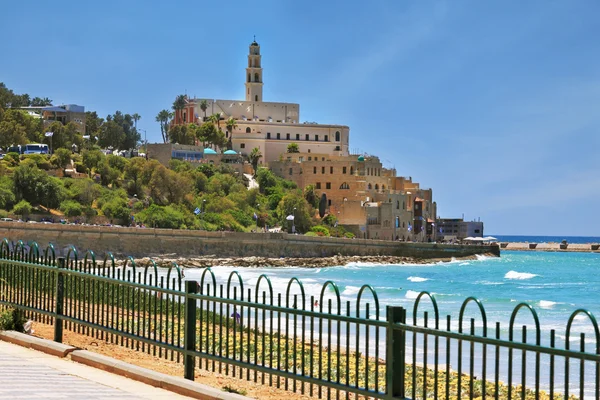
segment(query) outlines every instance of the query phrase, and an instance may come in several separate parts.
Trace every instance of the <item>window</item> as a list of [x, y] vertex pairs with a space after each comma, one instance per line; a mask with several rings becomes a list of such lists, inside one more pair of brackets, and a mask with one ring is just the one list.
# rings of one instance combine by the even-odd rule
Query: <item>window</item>
[[335, 140], [339, 142], [340, 140], [340, 132], [338, 131], [336, 131], [335, 136]]
[[322, 167], [322, 174], [325, 174], [325, 167]]
[[271, 133], [269, 132], [267, 132], [267, 139], [271, 139]]
[[311, 149], [308, 149], [308, 153], [311, 153]]
[[370, 190], [372, 189], [372, 186], [370, 182], [367, 187], [369, 191]]
[[249, 127], [246, 128], [246, 133], [251, 133], [251, 128]]
[[313, 173], [316, 174], [317, 172], [317, 167], [315, 167], [317, 166], [313, 167]]
[[255, 101], [258, 101], [258, 95], [255, 95]]
[[331, 189], [331, 184], [332, 183], [328, 182], [326, 184], [326, 189]]
[[305, 140], [308, 141], [309, 141], [309, 136], [307, 133], [305, 136]]
[[255, 77], [255, 82], [260, 82], [259, 78], [259, 74], [257, 73], [255, 73], [254, 79]]
[[300, 140], [300, 134], [296, 134], [296, 140]]
[[334, 150], [336, 151], [340, 151], [341, 150], [340, 146], [336, 146]]
[[289, 168], [289, 175], [293, 175], [293, 168]]
[[375, 184], [375, 190], [379, 190], [379, 185], [377, 184]]
[[321, 189], [321, 183], [319, 182], [317, 182], [315, 188], [317, 189]]
[[352, 165], [350, 168], [350, 175], [354, 175], [354, 170]]
[[322, 157], [322, 161], [325, 161], [325, 157]]
[[[311, 161], [312, 159], [313, 158], [309, 156], [308, 159], [308, 161]], [[315, 168], [316, 168], [316, 167], [315, 166]]]
[[288, 132], [286, 135], [286, 139], [289, 140], [290, 140], [290, 135]]
[[402, 204], [402, 209], [405, 210], [406, 208], [406, 204], [404, 200]]
[[278, 141], [280, 138], [280, 133], [277, 133], [276, 138]]
[[245, 147], [245, 143], [241, 143], [240, 146], [240, 148], [244, 149]]
[[343, 174], [346, 174], [347, 172], [347, 167], [345, 166], [341, 169], [343, 169]]
[[340, 189], [344, 189], [346, 190], [350, 189], [349, 185], [347, 184], [349, 183], [344, 182], [340, 187]]
[[[251, 82], [251, 74], [248, 74], [248, 82]], [[248, 91], [249, 93], [249, 88]]]
[[330, 174], [333, 174], [333, 167], [330, 167]]
[[319, 141], [319, 136], [317, 135], [315, 135], [315, 141]]
[[324, 140], [326, 143], [328, 140], [328, 135], [325, 135]]
[[382, 190], [385, 190], [385, 185], [382, 185]]
[[399, 199], [398, 201], [397, 199], [396, 209], [399, 209], [400, 207]]
[[331, 206], [331, 202], [332, 202], [330, 198], [328, 201], [328, 205]]

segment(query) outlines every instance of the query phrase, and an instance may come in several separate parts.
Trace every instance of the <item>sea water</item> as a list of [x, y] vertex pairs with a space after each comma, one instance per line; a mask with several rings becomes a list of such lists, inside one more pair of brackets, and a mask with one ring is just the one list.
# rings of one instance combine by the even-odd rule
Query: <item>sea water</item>
[[[519, 303], [529, 304], [536, 312], [540, 325], [542, 344], [548, 345], [550, 329], [556, 331], [557, 347], [563, 347], [566, 336], [566, 325], [573, 312], [583, 308], [600, 318], [600, 254], [591, 253], [529, 252], [502, 251], [501, 258], [480, 256], [475, 260], [458, 260], [421, 264], [384, 265], [365, 263], [353, 263], [325, 268], [275, 267], [248, 268], [230, 267], [212, 267], [217, 283], [225, 285], [232, 271], [239, 271], [246, 289], [251, 288], [253, 294], [260, 275], [268, 275], [276, 305], [278, 292], [282, 294], [282, 305], [286, 304], [285, 292], [291, 279], [295, 277], [302, 282], [306, 296], [305, 307], [310, 310], [311, 301], [318, 300], [326, 311], [331, 298], [334, 313], [337, 305], [336, 287], [345, 313], [346, 300], [352, 302], [351, 315], [355, 315], [357, 295], [363, 285], [370, 285], [376, 293], [379, 304], [379, 319], [385, 320], [386, 305], [405, 307], [411, 323], [415, 301], [421, 291], [428, 291], [437, 302], [441, 326], [445, 326], [446, 314], [451, 316], [452, 331], [458, 330], [458, 318], [462, 303], [470, 296], [477, 298], [485, 309], [489, 337], [495, 337], [495, 322], [501, 322], [501, 339], [508, 339], [511, 314]], [[594, 330], [587, 316], [580, 314], [573, 320], [571, 339], [576, 339], [571, 348], [579, 348], [580, 333], [585, 333], [586, 350], [592, 353], [595, 346]], [[521, 341], [522, 325], [528, 325], [528, 342], [533, 343], [535, 339], [534, 318], [529, 310], [521, 308], [514, 321], [513, 335], [516, 341]], [[468, 333], [471, 318], [475, 318], [478, 335], [482, 332], [482, 318], [480, 312], [471, 301], [465, 312], [463, 330]], [[363, 318], [368, 302], [372, 319], [376, 316], [375, 302], [369, 291], [364, 291], [358, 311]], [[418, 309], [418, 324], [422, 324], [423, 311], [428, 311], [431, 319], [433, 312], [431, 302], [423, 299]], [[186, 279], [200, 280], [202, 270], [186, 270]], [[270, 292], [267, 282], [263, 277], [259, 289], [260, 299], [264, 291], [268, 300]], [[594, 390], [593, 381], [586, 384], [586, 397]], [[290, 293], [300, 295], [298, 287], [295, 283], [290, 286]], [[385, 358], [384, 342], [380, 339], [380, 357]], [[506, 381], [507, 367], [504, 361], [501, 374]], [[547, 370], [548, 360], [542, 360], [542, 370]], [[549, 379], [542, 376], [542, 386], [546, 387]], [[372, 337], [368, 346], [372, 350], [376, 347]], [[534, 368], [531, 356], [528, 362], [530, 371]], [[529, 377], [528, 385], [534, 384]]]

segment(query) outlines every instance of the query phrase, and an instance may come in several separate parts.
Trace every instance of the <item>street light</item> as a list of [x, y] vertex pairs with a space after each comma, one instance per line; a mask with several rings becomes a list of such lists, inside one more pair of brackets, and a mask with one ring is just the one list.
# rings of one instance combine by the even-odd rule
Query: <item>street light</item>
[[292, 233], [295, 233], [296, 232], [295, 227], [295, 215], [296, 207], [294, 207], [293, 210], [293, 217], [294, 217], [292, 221]]

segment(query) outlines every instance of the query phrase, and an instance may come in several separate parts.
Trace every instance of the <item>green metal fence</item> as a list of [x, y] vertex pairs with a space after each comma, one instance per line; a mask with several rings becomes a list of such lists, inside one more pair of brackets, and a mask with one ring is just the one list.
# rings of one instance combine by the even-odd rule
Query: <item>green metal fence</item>
[[[174, 263], [168, 269], [160, 268], [151, 260], [140, 268], [131, 257], [118, 264], [110, 253], [98, 261], [91, 250], [81, 257], [73, 247], [63, 257], [56, 257], [52, 244], [42, 252], [37, 244], [11, 243], [5, 239], [0, 245], [0, 308], [15, 307], [25, 312], [28, 318], [54, 325], [55, 341], [62, 341], [64, 328], [184, 364], [185, 378], [194, 380], [196, 369], [205, 369], [321, 398], [443, 399], [509, 399], [600, 398], [600, 334], [595, 317], [586, 310], [577, 310], [568, 319], [561, 344], [554, 329], [543, 337], [537, 312], [526, 303], [515, 306], [506, 331], [499, 323], [489, 324], [483, 304], [470, 296], [462, 305], [456, 322], [449, 315], [442, 319], [434, 296], [424, 291], [416, 298], [410, 318], [404, 308], [391, 306], [381, 309], [376, 292], [367, 284], [358, 291], [356, 302], [342, 301], [337, 286], [331, 281], [325, 282], [318, 297], [307, 295], [302, 282], [295, 278], [290, 280], [284, 294], [275, 294], [269, 277], [261, 274], [253, 289], [245, 286], [242, 277], [233, 271], [225, 283], [218, 283], [212, 269], [204, 269], [199, 281], [186, 280], [180, 267]], [[574, 342], [573, 322], [587, 317], [593, 338], [581, 333]], [[533, 325], [516, 326], [524, 311], [529, 313]]]

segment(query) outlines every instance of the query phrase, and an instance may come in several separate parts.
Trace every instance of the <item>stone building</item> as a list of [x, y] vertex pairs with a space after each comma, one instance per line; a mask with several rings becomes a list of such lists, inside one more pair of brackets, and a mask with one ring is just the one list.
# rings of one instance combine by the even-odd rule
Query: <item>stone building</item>
[[[263, 70], [259, 44], [255, 41], [249, 45], [248, 64], [245, 75], [245, 100], [218, 100], [203, 98], [187, 98], [185, 109], [176, 111], [173, 123], [178, 124], [196, 123], [201, 124], [208, 116], [219, 113], [221, 117], [220, 128], [229, 137], [225, 127], [225, 121], [230, 118], [235, 118], [237, 126], [231, 133], [233, 150], [243, 155], [249, 154], [255, 147], [259, 149], [263, 156], [259, 163], [267, 163], [278, 159], [281, 154], [286, 152], [287, 146], [291, 143], [297, 143], [302, 152], [348, 155], [349, 141], [349, 127], [342, 125], [329, 125], [305, 122], [300, 122], [300, 105], [295, 103], [263, 102]], [[206, 110], [202, 109], [203, 100], [207, 106]]]
[[413, 240], [422, 241], [435, 240], [436, 203], [432, 201], [432, 189], [422, 189], [411, 178], [397, 177], [394, 169], [385, 169], [377, 156], [350, 155], [344, 156], [310, 153], [287, 153], [281, 160], [269, 162], [270, 169], [278, 176], [293, 181], [302, 188], [312, 185], [319, 194], [324, 193], [327, 198], [328, 212], [336, 216], [340, 224], [360, 237], [387, 240]]
[[70, 122], [73, 122], [81, 134], [85, 134], [85, 124], [86, 120], [85, 107], [73, 104], [66, 104], [68, 105], [52, 106], [36, 106], [20, 107], [19, 109], [26, 111], [32, 116], [36, 118], [41, 118], [45, 127], [56, 121], [61, 122], [64, 126]]

